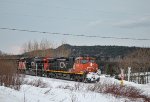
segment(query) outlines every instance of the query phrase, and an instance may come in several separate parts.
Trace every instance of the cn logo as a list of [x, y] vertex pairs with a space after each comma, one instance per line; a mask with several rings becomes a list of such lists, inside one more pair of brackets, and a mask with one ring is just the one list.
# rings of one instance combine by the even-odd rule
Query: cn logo
[[66, 64], [64, 62], [60, 62], [60, 66], [59, 64], [60, 68], [64, 69], [62, 68], [66, 68]]

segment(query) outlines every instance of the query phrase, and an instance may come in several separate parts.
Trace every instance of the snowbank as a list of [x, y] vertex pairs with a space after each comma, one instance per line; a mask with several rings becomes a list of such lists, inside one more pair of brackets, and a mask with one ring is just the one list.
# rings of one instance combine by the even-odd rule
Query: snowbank
[[[118, 102], [131, 101], [130, 99], [123, 97], [119, 97], [117, 98], [113, 96], [110, 94], [106, 94], [94, 92], [85, 89], [90, 85], [94, 85], [94, 83], [82, 83], [71, 81], [56, 79], [47, 78], [41, 77], [30, 76], [26, 76], [24, 80], [24, 84], [21, 87], [20, 91], [18, 91], [8, 88], [1, 86], [0, 87], [0, 102], [101, 102]], [[124, 84], [127, 85], [131, 85], [141, 89], [145, 91], [144, 92], [143, 94], [150, 96], [150, 84], [145, 85], [141, 85], [130, 82], [128, 82], [124, 81]], [[117, 80], [113, 78], [111, 78], [101, 77], [100, 82], [115, 83], [119, 84], [121, 83]], [[40, 87], [36, 87], [36, 85], [30, 83], [36, 82], [39, 79], [41, 84], [44, 83], [44, 86]], [[141, 102], [143, 101], [140, 99], [135, 100]]]

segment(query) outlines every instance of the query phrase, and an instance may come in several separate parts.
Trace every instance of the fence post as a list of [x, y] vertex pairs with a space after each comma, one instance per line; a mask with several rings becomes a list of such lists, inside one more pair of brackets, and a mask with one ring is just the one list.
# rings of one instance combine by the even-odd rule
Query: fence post
[[37, 75], [37, 62], [36, 64], [36, 77]]
[[147, 83], [149, 83], [148, 76], [149, 78], [149, 69], [148, 71], [149, 68], [147, 66]]
[[130, 79], [131, 67], [128, 67], [128, 81], [130, 81]]

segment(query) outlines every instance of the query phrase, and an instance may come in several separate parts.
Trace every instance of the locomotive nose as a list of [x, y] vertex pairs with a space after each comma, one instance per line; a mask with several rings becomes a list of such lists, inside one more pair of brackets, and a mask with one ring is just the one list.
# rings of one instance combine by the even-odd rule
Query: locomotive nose
[[97, 65], [97, 64], [91, 62], [90, 64], [89, 62], [89, 66], [87, 68], [88, 71], [91, 72], [96, 72], [98, 68]]
[[87, 67], [88, 72], [94, 72], [98, 69], [97, 68], [93, 66], [91, 67]]

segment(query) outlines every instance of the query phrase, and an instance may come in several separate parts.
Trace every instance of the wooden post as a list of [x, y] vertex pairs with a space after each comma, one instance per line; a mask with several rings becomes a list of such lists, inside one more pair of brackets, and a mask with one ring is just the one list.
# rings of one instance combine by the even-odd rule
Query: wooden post
[[148, 70], [149, 68], [147, 66], [147, 83], [149, 83], [148, 80], [148, 73], [149, 75]]

